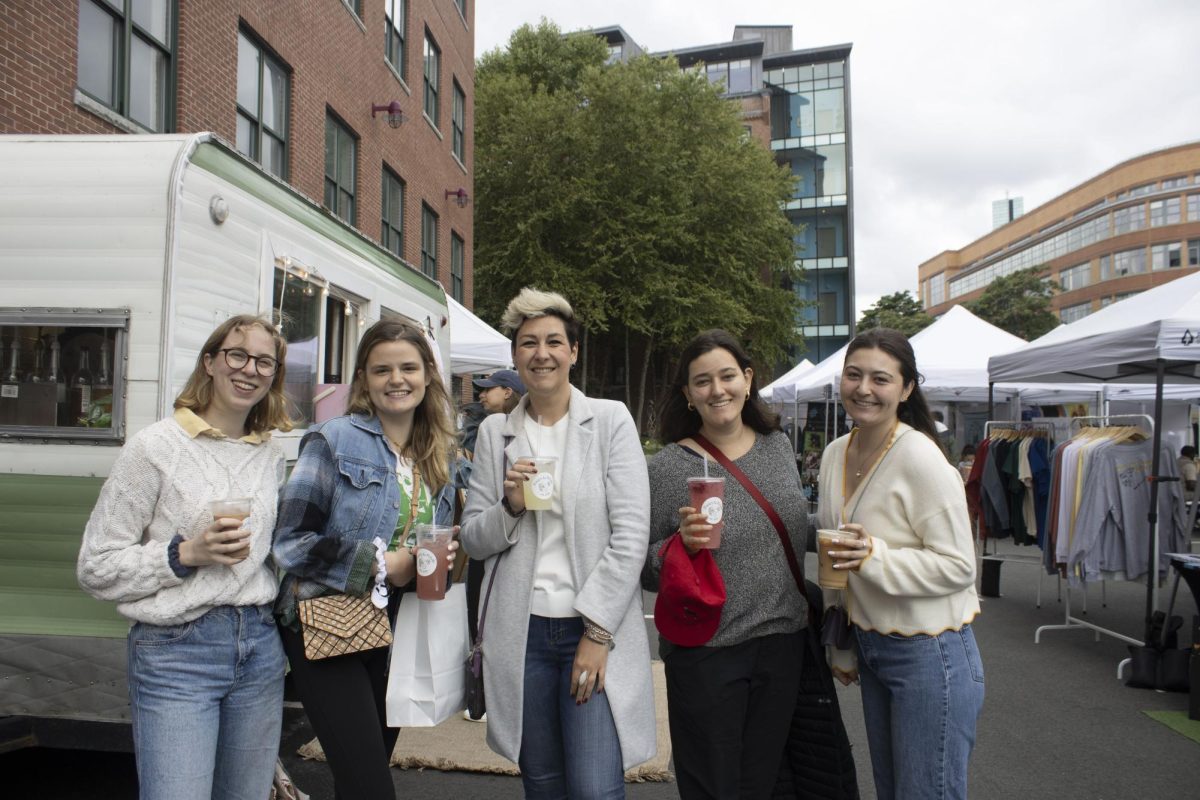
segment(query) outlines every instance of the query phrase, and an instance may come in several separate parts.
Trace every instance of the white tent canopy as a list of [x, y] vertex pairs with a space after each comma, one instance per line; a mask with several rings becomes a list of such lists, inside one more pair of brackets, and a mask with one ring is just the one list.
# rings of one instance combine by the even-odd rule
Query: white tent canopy
[[1014, 381], [1065, 382], [1096, 381], [1144, 384], [1153, 381], [1158, 363], [1162, 359], [1167, 383], [1200, 383], [1200, 296], [1200, 272], [1169, 282], [1104, 308], [1072, 324], [1059, 327], [1015, 351], [991, 356], [987, 364], [991, 379], [997, 382]]
[[[922, 391], [928, 400], [936, 402], [986, 402], [988, 398], [988, 357], [1026, 344], [1023, 340], [979, 318], [962, 306], [954, 306], [931, 325], [910, 338], [919, 370], [923, 376]], [[776, 400], [783, 392], [789, 401], [813, 401], [837, 396], [841, 371], [848, 347], [845, 346], [801, 376], [792, 386], [776, 388]], [[1009, 382], [994, 388], [998, 397], [1006, 398], [1018, 392], [1032, 402], [1058, 403], [1092, 397], [1101, 387], [1092, 385], [1044, 386], [1020, 382]]]
[[782, 391], [776, 396], [776, 390], [792, 386], [800, 376], [814, 367], [813, 363], [807, 359], [803, 359], [802, 361], [767, 386], [760, 390], [760, 397], [766, 402], [794, 402], [794, 391], [791, 396], [786, 396]]
[[451, 297], [446, 296], [449, 309], [451, 374], [467, 374], [491, 372], [511, 365], [511, 341], [492, 328]]

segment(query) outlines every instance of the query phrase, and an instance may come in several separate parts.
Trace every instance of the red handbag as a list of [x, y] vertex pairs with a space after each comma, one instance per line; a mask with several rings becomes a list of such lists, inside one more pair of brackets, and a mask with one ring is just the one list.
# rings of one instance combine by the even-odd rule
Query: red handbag
[[657, 629], [665, 639], [677, 645], [691, 647], [703, 645], [711, 639], [719, 626], [722, 608], [726, 600], [726, 590], [722, 575], [710, 550], [701, 550], [694, 556], [689, 556], [680, 535], [677, 531], [665, 540], [659, 551], [661, 562], [659, 589], [655, 605], [654, 618]]

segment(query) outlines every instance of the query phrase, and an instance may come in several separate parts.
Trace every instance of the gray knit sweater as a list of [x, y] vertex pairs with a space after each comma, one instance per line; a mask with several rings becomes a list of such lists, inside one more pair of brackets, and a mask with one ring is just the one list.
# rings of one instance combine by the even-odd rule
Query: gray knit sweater
[[[777, 532], [763, 510], [735, 478], [710, 459], [709, 474], [726, 478], [724, 520], [720, 549], [712, 551], [725, 582], [727, 597], [718, 629], [706, 646], [729, 646], [767, 635], [794, 632], [805, 625], [807, 610], [790, 571]], [[788, 531], [796, 556], [803, 563], [808, 525], [807, 504], [803, 496], [791, 446], [785, 434], [777, 432], [757, 437], [750, 451], [734, 462], [774, 507]], [[673, 443], [663, 448], [649, 463], [651, 499], [650, 546], [641, 581], [646, 591], [657, 591], [661, 560], [657, 554], [664, 540], [679, 528], [678, 508], [688, 505], [687, 478], [702, 474], [701, 457]], [[660, 654], [676, 647], [660, 637]]]

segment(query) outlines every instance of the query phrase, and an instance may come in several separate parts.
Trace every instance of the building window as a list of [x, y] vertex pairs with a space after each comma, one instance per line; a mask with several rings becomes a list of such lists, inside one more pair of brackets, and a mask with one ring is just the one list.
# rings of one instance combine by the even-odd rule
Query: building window
[[706, 64], [705, 70], [708, 81], [713, 84], [723, 83], [727, 93], [739, 93], [751, 91], [753, 87], [751, 62], [748, 58], [734, 61]]
[[356, 159], [357, 142], [350, 130], [331, 114], [327, 112], [325, 124], [325, 160], [324, 205], [338, 217], [352, 224], [356, 221]]
[[385, 0], [385, 26], [386, 34], [385, 55], [386, 59], [400, 75], [403, 79], [406, 75], [405, 66], [405, 50], [407, 19], [407, 0]]
[[463, 18], [465, 21], [466, 13], [466, 0], [454, 0], [455, 4]]
[[610, 44], [608, 47], [608, 56], [606, 60], [606, 65], [610, 65], [619, 62], [623, 60], [623, 44]]
[[465, 241], [457, 234], [452, 232], [451, 245], [451, 296], [460, 303], [464, 302], [464, 274], [465, 252]]
[[385, 167], [383, 171], [382, 186], [382, 208], [381, 245], [398, 257], [403, 259], [403, 213], [405, 186], [403, 181], [389, 169]]
[[1089, 301], [1082, 303], [1062, 308], [1060, 311], [1060, 319], [1065, 324], [1069, 324], [1085, 317], [1091, 313], [1091, 303]]
[[164, 132], [169, 129], [169, 105], [171, 76], [174, 66], [172, 46], [175, 0], [79, 0], [77, 77], [79, 89], [87, 95], [151, 131]]
[[436, 281], [438, 275], [437, 260], [438, 218], [435, 212], [427, 205], [422, 203], [421, 261], [422, 272]]
[[929, 278], [929, 306], [936, 306], [942, 304], [945, 300], [945, 273], [939, 273]]
[[440, 51], [427, 32], [425, 40], [424, 55], [424, 112], [436, 128], [439, 123], [439, 96], [438, 92], [440, 68]]
[[1160, 185], [1163, 190], [1182, 187], [1188, 185], [1188, 178], [1186, 175], [1168, 179], [1164, 179]]
[[1059, 272], [1058, 280], [1064, 292], [1070, 291], [1084, 287], [1088, 285], [1090, 281], [1090, 263], [1084, 263]]
[[1121, 277], [1129, 275], [1144, 273], [1146, 269], [1146, 253], [1143, 247], [1118, 252], [1113, 255], [1113, 277]]
[[1181, 219], [1181, 205], [1179, 196], [1150, 202], [1150, 226], [1155, 227], [1179, 223]]
[[1189, 240], [1187, 245], [1188, 247], [1188, 267], [1196, 267], [1200, 266], [1200, 240]]
[[1155, 271], [1180, 267], [1182, 263], [1182, 246], [1180, 242], [1155, 245], [1151, 247], [1151, 270]]
[[1200, 221], [1200, 194], [1191, 194], [1187, 196], [1187, 206], [1188, 220], [1192, 222]]
[[243, 32], [238, 32], [237, 93], [237, 149], [246, 156], [260, 163], [267, 171], [285, 181], [287, 176], [287, 107], [289, 92], [289, 79], [287, 70], [282, 64]]
[[453, 86], [452, 121], [452, 151], [460, 163], [465, 163], [465, 94], [455, 80]]
[[1114, 228], [1114, 236], [1129, 232], [1139, 230], [1145, 227], [1145, 209], [1143, 204], [1116, 210], [1113, 214]]

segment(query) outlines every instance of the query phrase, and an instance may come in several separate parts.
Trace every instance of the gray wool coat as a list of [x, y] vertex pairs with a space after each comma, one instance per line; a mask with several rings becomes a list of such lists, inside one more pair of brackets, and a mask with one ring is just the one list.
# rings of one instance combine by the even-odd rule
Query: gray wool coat
[[[566, 543], [577, 593], [574, 610], [614, 634], [615, 645], [607, 661], [605, 691], [614, 717], [626, 771], [656, 754], [656, 730], [649, 647], [644, 621], [639, 579], [649, 543], [649, 493], [646, 463], [631, 415], [622, 403], [589, 398], [572, 387], [565, 452], [559, 470]], [[490, 415], [479, 428], [469, 494], [462, 518], [461, 543], [472, 557], [486, 560], [483, 593], [499, 563], [484, 626], [483, 658], [487, 713], [487, 741], [492, 750], [516, 763], [522, 738], [524, 662], [539, 530], [539, 512], [530, 512], [515, 521], [501, 506], [505, 465], [531, 453], [524, 429], [528, 395], [511, 413]]]

